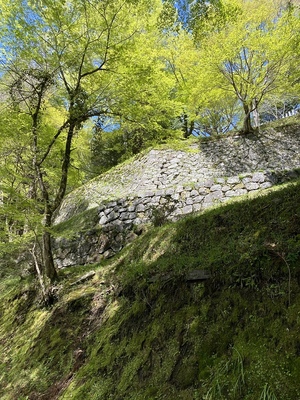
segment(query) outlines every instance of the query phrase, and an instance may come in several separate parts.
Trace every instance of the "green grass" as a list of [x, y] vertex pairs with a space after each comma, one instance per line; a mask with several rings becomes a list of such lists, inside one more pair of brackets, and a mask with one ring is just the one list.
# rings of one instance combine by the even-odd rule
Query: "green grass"
[[[300, 311], [300, 181], [269, 191], [267, 195], [241, 200], [179, 221], [148, 230], [118, 255], [102, 264], [63, 270], [57, 291], [58, 301], [49, 309], [41, 308], [35, 282], [32, 277], [22, 279], [6, 276], [1, 283], [0, 304], [0, 391], [4, 400], [27, 399], [58, 399], [137, 400], [172, 399], [248, 400], [269, 399], [292, 400], [300, 398], [300, 339], [299, 335]], [[212, 277], [205, 282], [187, 283], [185, 277], [187, 272], [194, 269], [210, 270]], [[97, 272], [92, 280], [78, 285], [71, 285], [76, 279], [91, 269]]]

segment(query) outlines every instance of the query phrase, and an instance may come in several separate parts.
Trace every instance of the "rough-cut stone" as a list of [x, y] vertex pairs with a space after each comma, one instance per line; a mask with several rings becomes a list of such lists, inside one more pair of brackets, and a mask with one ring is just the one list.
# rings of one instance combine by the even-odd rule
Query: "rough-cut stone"
[[254, 173], [252, 177], [252, 181], [254, 182], [263, 183], [265, 181], [265, 177], [264, 173], [260, 172], [256, 172], [258, 173]]
[[204, 203], [213, 203], [213, 202], [218, 200], [222, 198], [223, 196], [223, 195], [222, 191], [215, 191], [217, 192], [212, 192], [206, 196], [204, 198]]
[[235, 184], [240, 183], [240, 178], [237, 176], [232, 176], [234, 177], [229, 177], [227, 180], [227, 184]]
[[222, 190], [222, 186], [219, 184], [215, 185], [214, 185], [209, 189], [212, 191], [218, 191]]
[[184, 206], [182, 209], [182, 214], [188, 214], [193, 212], [193, 206], [191, 205], [186, 205], [188, 206]]
[[136, 212], [141, 212], [145, 211], [145, 205], [143, 204], [138, 204], [136, 208]]
[[[300, 162], [299, 158], [300, 138], [299, 133], [279, 133], [275, 131], [259, 137], [253, 135], [228, 137], [215, 141], [200, 142], [199, 152], [190, 152], [170, 150], [153, 150], [129, 164], [119, 166], [117, 172], [110, 172], [88, 183], [66, 197], [55, 219], [55, 223], [66, 221], [77, 213], [94, 208], [98, 219], [97, 223], [93, 218], [90, 222], [90, 227], [85, 227], [85, 233], [78, 232], [74, 238], [56, 238], [53, 243], [55, 260], [59, 268], [91, 262], [112, 256], [137, 236], [135, 232], [144, 224], [151, 223], [152, 210], [157, 208], [165, 213], [165, 217], [174, 220], [183, 215], [198, 211], [202, 211], [219, 203], [224, 203], [232, 197], [241, 196], [258, 189], [266, 189], [277, 183], [285, 182], [300, 176]], [[82, 199], [81, 203], [72, 199]], [[194, 151], [198, 148], [194, 144]]]
[[100, 225], [104, 225], [108, 222], [108, 218], [104, 215], [101, 216], [99, 221]]
[[255, 182], [249, 182], [245, 183], [245, 188], [249, 191], [251, 191], [259, 189], [259, 184]]

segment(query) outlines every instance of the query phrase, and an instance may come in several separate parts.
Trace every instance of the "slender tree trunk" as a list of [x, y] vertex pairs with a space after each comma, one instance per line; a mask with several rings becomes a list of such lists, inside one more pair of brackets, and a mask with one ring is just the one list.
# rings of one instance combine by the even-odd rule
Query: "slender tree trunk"
[[188, 138], [193, 133], [194, 127], [194, 121], [191, 121], [189, 126], [189, 121], [188, 116], [189, 115], [185, 114], [183, 116], [183, 129], [182, 129], [184, 133], [184, 138]]
[[257, 128], [259, 127], [260, 123], [260, 119], [258, 109], [258, 103], [257, 99], [254, 99], [253, 104], [253, 111], [254, 123], [254, 127]]
[[246, 134], [248, 134], [254, 131], [254, 130], [251, 124], [251, 113], [250, 108], [247, 104], [243, 104], [244, 112], [245, 112], [245, 116], [244, 118], [242, 132]]
[[51, 283], [56, 282], [54, 281], [58, 280], [58, 275], [54, 265], [53, 254], [52, 249], [51, 238], [51, 234], [49, 230], [52, 224], [52, 217], [51, 213], [47, 213], [45, 217], [44, 226], [43, 239], [42, 237], [43, 243], [43, 258], [45, 274], [49, 279]]

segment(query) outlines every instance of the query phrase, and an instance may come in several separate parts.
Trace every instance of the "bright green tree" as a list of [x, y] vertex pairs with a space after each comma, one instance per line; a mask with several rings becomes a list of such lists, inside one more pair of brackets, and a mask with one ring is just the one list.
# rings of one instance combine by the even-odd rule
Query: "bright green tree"
[[[114, 106], [114, 98], [115, 78], [119, 67], [122, 63], [124, 53], [128, 52], [136, 37], [142, 34], [147, 22], [147, 17], [154, 12], [153, 6], [146, 1], [117, 0], [113, 2], [106, 0], [100, 2], [95, 0], [63, 1], [42, 0], [29, 2], [17, 1], [6, 3], [3, 7], [1, 17], [2, 51], [2, 64], [12, 101], [30, 120], [30, 144], [33, 174], [31, 183], [35, 198], [43, 203], [43, 268], [50, 281], [54, 281], [57, 276], [53, 261], [51, 245], [51, 228], [54, 212], [59, 208], [66, 192], [71, 161], [74, 138], [88, 120], [97, 116], [110, 114]], [[46, 132], [45, 115], [50, 106], [62, 115], [51, 127], [52, 132]], [[54, 163], [57, 167], [54, 181], [46, 173], [47, 165]], [[57, 151], [62, 153], [57, 157]]]
[[269, 93], [278, 91], [289, 79], [288, 75], [294, 60], [292, 44], [294, 40], [294, 33], [292, 21], [296, 16], [288, 6], [284, 6], [283, 2], [256, 1], [224, 0], [223, 4], [231, 9], [233, 5], [238, 11], [236, 19], [232, 19], [219, 30], [213, 32], [201, 42], [201, 54], [206, 63], [207, 67], [219, 82], [219, 86], [222, 91], [233, 93], [241, 104], [244, 112], [242, 131], [246, 133], [252, 132], [251, 115], [256, 113], [261, 102]]

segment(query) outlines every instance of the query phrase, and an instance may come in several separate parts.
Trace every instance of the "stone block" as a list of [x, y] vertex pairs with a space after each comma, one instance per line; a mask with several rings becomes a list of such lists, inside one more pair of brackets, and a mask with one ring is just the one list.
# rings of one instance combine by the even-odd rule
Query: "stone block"
[[150, 191], [149, 191], [145, 193], [144, 196], [145, 197], [152, 197], [156, 194], [154, 192]]
[[107, 216], [103, 215], [100, 217], [99, 224], [101, 225], [105, 225], [108, 221], [108, 220]]
[[196, 212], [200, 211], [202, 208], [202, 204], [200, 203], [195, 203], [197, 204], [193, 204], [193, 211]]
[[172, 188], [168, 188], [170, 189], [166, 189], [165, 194], [165, 195], [170, 196], [174, 194], [175, 192], [176, 191]]
[[225, 186], [222, 186], [222, 192], [226, 192], [230, 190], [231, 190], [231, 186], [227, 185], [223, 185]]
[[194, 204], [196, 204], [201, 203], [204, 197], [205, 196], [196, 196], [198, 197], [194, 197], [193, 200]]
[[243, 183], [238, 183], [240, 184], [236, 184], [233, 188], [233, 190], [237, 190], [244, 189], [244, 187], [245, 187]]
[[193, 212], [193, 206], [191, 205], [187, 205], [183, 207], [182, 210], [182, 214], [188, 214]]
[[215, 191], [217, 192], [212, 192], [208, 194], [204, 197], [204, 203], [212, 203], [219, 200], [223, 197], [223, 192], [221, 191]]
[[252, 182], [247, 182], [249, 183], [245, 183], [245, 188], [249, 191], [251, 191], [259, 189], [259, 187], [260, 187], [258, 183]]
[[228, 190], [225, 194], [226, 197], [232, 197], [236, 196], [236, 192], [233, 190]]
[[242, 189], [237, 189], [235, 190], [236, 194], [236, 196], [240, 196], [245, 195], [249, 192], [245, 189], [241, 188]]
[[130, 212], [129, 214], [129, 218], [130, 220], [134, 220], [137, 216], [138, 215], [134, 212]]
[[145, 210], [145, 205], [143, 204], [138, 204], [136, 207], [136, 212], [144, 212]]
[[214, 181], [212, 180], [209, 180], [205, 181], [203, 186], [207, 188], [210, 188], [214, 185]]
[[266, 189], [272, 186], [272, 183], [270, 182], [265, 182], [261, 184], [260, 187], [262, 189]]
[[107, 222], [110, 222], [116, 220], [118, 217], [119, 219], [120, 213], [118, 212], [112, 211], [107, 217]]
[[265, 181], [265, 177], [264, 173], [260, 172], [256, 172], [258, 173], [254, 173], [252, 177], [252, 180], [253, 182], [262, 183]]
[[244, 177], [242, 180], [243, 184], [245, 185], [252, 182], [252, 179], [249, 177]]
[[122, 221], [128, 220], [129, 218], [129, 213], [127, 212], [123, 213], [121, 213], [119, 219]]
[[234, 177], [229, 177], [227, 180], [227, 184], [235, 184], [240, 183], [240, 178], [237, 176], [232, 176]]
[[222, 190], [222, 186], [219, 184], [215, 184], [217, 185], [213, 185], [210, 189], [213, 193], [213, 191], [218, 191]]
[[104, 211], [104, 213], [107, 217], [113, 210], [113, 208], [108, 207], [108, 209], [107, 207]]

